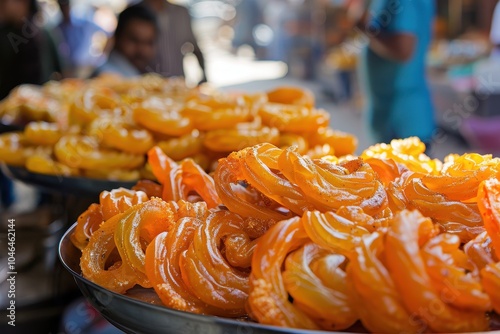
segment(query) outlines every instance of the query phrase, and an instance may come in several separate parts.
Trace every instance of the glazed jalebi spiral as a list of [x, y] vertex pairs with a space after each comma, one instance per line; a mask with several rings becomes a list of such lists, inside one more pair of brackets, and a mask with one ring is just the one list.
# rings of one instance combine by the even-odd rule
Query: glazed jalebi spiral
[[291, 212], [283, 211], [280, 204], [270, 199], [254, 188], [250, 185], [241, 183], [242, 178], [240, 169], [243, 152], [236, 152], [231, 154], [228, 158], [220, 160], [214, 176], [215, 186], [222, 203], [231, 211], [236, 213], [244, 217], [253, 217], [257, 219], [264, 220], [272, 219], [278, 221], [292, 216]]
[[[226, 211], [218, 211], [210, 214], [204, 223], [198, 226], [194, 234], [192, 242], [187, 249], [179, 258], [182, 277], [189, 290], [197, 296], [200, 300], [216, 309], [220, 309], [220, 315], [233, 316], [241, 316], [246, 314], [245, 305], [248, 295], [248, 271], [244, 271], [245, 267], [236, 266], [249, 264], [253, 249], [250, 245], [252, 243], [242, 230], [243, 219]], [[251, 248], [245, 253], [247, 259], [240, 259], [233, 257], [226, 260], [218, 246], [228, 239]], [[229, 259], [234, 260], [230, 264]]]
[[179, 263], [180, 256], [189, 246], [192, 240], [195, 229], [203, 221], [193, 218], [183, 218], [176, 223], [172, 230], [168, 233], [160, 233], [149, 245], [146, 252], [146, 263], [145, 268], [148, 276], [155, 290], [165, 305], [176, 309], [195, 313], [206, 314], [212, 314], [213, 309], [199, 300], [195, 295], [190, 292], [182, 279]]
[[303, 89], [291, 86], [282, 86], [284, 87], [279, 87], [267, 92], [267, 99], [269, 102], [276, 103], [294, 105], [303, 106], [309, 108], [313, 108], [315, 104], [315, 99], [313, 93], [307, 89]]
[[330, 116], [325, 110], [311, 109], [306, 107], [295, 105], [290, 105], [271, 103], [263, 104], [259, 111], [259, 115], [262, 119], [263, 124], [267, 126], [276, 128], [280, 130], [293, 133], [314, 132], [319, 128], [328, 127]]
[[[454, 296], [451, 291], [444, 289], [437, 289], [433, 285], [433, 280], [420, 249], [433, 238], [438, 232], [430, 219], [424, 217], [418, 212], [404, 211], [396, 215], [387, 234], [385, 258], [387, 267], [390, 272], [397, 290], [401, 296], [403, 303], [409, 312], [413, 315], [414, 321], [423, 321], [421, 330], [425, 330], [428, 325], [433, 331], [446, 332], [482, 331], [488, 328], [488, 323], [485, 313], [477, 310], [469, 311], [461, 310], [447, 303], [454, 303]], [[455, 278], [454, 273], [449, 272], [447, 277], [452, 283]]]
[[402, 332], [411, 333], [421, 331], [417, 323], [410, 321], [411, 317], [404, 305], [401, 296], [396, 289], [394, 282], [389, 272], [385, 266], [385, 258], [384, 235], [379, 233], [374, 233], [369, 235], [365, 235], [356, 249], [356, 256], [353, 257], [347, 269], [347, 279], [353, 292], [353, 299], [355, 303], [356, 310], [364, 326], [370, 331], [376, 333], [381, 333], [385, 332], [392, 333]]
[[145, 100], [133, 110], [133, 119], [138, 124], [149, 130], [170, 136], [182, 136], [188, 134], [194, 129], [192, 120], [181, 115], [181, 105], [170, 99], [161, 99], [157, 97], [152, 97], [146, 100]]
[[153, 136], [147, 131], [120, 119], [100, 117], [102, 118], [95, 118], [89, 126], [89, 134], [98, 138], [101, 142], [103, 146], [115, 149], [132, 154], [144, 154], [154, 145]]
[[361, 157], [365, 159], [370, 158], [377, 158], [392, 159], [396, 162], [404, 165], [413, 171], [425, 173], [434, 174], [440, 169], [442, 164], [437, 160], [432, 160], [424, 154], [425, 150], [425, 144], [420, 141], [417, 137], [412, 137], [406, 139], [392, 140], [390, 144], [381, 143], [370, 147], [362, 153]]
[[12, 132], [14, 133], [8, 133], [0, 134], [0, 160], [10, 165], [17, 166], [23, 166], [30, 153], [26, 149], [26, 139], [22, 133]]
[[281, 273], [281, 269], [289, 252], [297, 249], [305, 244], [309, 241], [307, 235], [301, 225], [300, 219], [297, 217], [282, 221], [273, 226], [260, 240], [254, 252], [252, 263], [252, 272], [250, 278], [250, 289], [248, 301], [250, 315], [259, 322], [265, 324], [272, 324], [285, 327], [312, 329], [319, 329], [319, 326], [305, 313], [290, 302], [283, 278]]
[[118, 214], [127, 210], [131, 207], [138, 204], [145, 202], [149, 200], [149, 198], [145, 192], [125, 189], [126, 188], [120, 188], [109, 191], [105, 191], [101, 192], [100, 197], [100, 201], [102, 216], [102, 220], [107, 220]]
[[[296, 145], [298, 152], [319, 159], [327, 155], [343, 156], [354, 153], [358, 140], [352, 135], [329, 129], [329, 112], [315, 108], [315, 98], [309, 90], [298, 87], [285, 86], [254, 94], [218, 91], [205, 85], [190, 89], [180, 78], [165, 78], [150, 74], [135, 78], [123, 78], [113, 73], [89, 80], [66, 79], [61, 82], [49, 82], [43, 86], [23, 85], [15, 89], [0, 105], [0, 120], [20, 126], [27, 124], [24, 132], [25, 144], [11, 147], [16, 156], [23, 156], [26, 149], [29, 153], [40, 147], [50, 148], [54, 153], [48, 154], [47, 159], [37, 159], [44, 165], [38, 169], [32, 160], [29, 165], [31, 172], [54, 175], [60, 170], [63, 176], [77, 176], [86, 178], [129, 181], [153, 177], [144, 162], [123, 166], [124, 157], [130, 161], [133, 155], [137, 156], [145, 154], [151, 147], [158, 145], [172, 159], [178, 163], [183, 159], [192, 158], [207, 172], [215, 171], [218, 160], [237, 150], [263, 143], [270, 143], [283, 149]], [[103, 161], [103, 168], [98, 168], [92, 163], [81, 165], [75, 151], [77, 146], [89, 148], [99, 156], [110, 151], [123, 156], [113, 156], [122, 162], [117, 166]], [[17, 166], [26, 166], [26, 158], [16, 160], [0, 152], [0, 161]], [[77, 136], [71, 145], [67, 145], [67, 136]], [[89, 155], [84, 160], [100, 159]]]
[[158, 180], [163, 186], [162, 198], [167, 201], [177, 201], [182, 199], [187, 200], [191, 192], [195, 191], [206, 201], [210, 208], [215, 207], [220, 204], [220, 200], [216, 192], [213, 180], [209, 175], [191, 159], [184, 160], [180, 165], [176, 163], [163, 153], [159, 147], [154, 147], [148, 153], [149, 161]]
[[194, 156], [202, 151], [203, 145], [203, 137], [198, 130], [194, 130], [190, 133], [180, 137], [158, 142], [157, 145], [168, 156], [173, 159], [177, 161], [190, 157]]
[[103, 221], [103, 216], [100, 204], [95, 203], [90, 205], [88, 209], [78, 217], [77, 224], [74, 232], [71, 236], [71, 240], [74, 245], [82, 251], [87, 245], [92, 235], [100, 226]]
[[58, 124], [53, 123], [43, 122], [30, 122], [25, 128], [24, 133], [26, 140], [32, 144], [37, 145], [43, 145], [52, 146], [56, 144], [62, 136], [62, 132]]
[[114, 235], [115, 243], [121, 258], [130, 265], [135, 272], [138, 279], [138, 283], [144, 287], [152, 287], [145, 273], [145, 249], [143, 249], [143, 242], [149, 243], [160, 233], [170, 230], [175, 222], [174, 213], [168, 203], [159, 199], [153, 199], [135, 206], [125, 212], [127, 213], [117, 224]]
[[108, 260], [116, 256], [116, 246], [114, 240], [115, 231], [117, 226], [127, 213], [123, 212], [102, 223], [99, 228], [91, 236], [88, 244], [82, 251], [82, 256], [80, 262], [83, 276], [95, 283], [105, 288], [118, 293], [124, 293], [137, 284], [138, 278], [135, 272], [125, 259], [120, 258], [109, 265]]
[[96, 138], [87, 136], [67, 135], [62, 137], [54, 147], [54, 153], [58, 160], [71, 167], [93, 170], [108, 169], [134, 169], [144, 164], [144, 158], [142, 155], [132, 154], [106, 149], [100, 147]]
[[309, 202], [313, 204], [314, 208], [323, 211], [333, 211], [342, 206], [357, 205], [363, 208], [365, 212], [374, 215], [383, 210], [387, 204], [387, 196], [383, 186], [374, 172], [369, 165], [365, 164], [360, 160], [348, 162], [340, 166], [328, 163], [324, 160], [314, 161], [305, 156], [301, 156], [290, 148], [283, 151], [279, 159], [280, 172], [289, 180], [300, 188]]
[[64, 176], [78, 176], [80, 173], [77, 168], [73, 168], [54, 160], [49, 152], [43, 153], [45, 152], [38, 153], [31, 154], [27, 157], [25, 163], [26, 170], [36, 173], [49, 175]]
[[313, 243], [308, 243], [292, 253], [286, 258], [283, 276], [284, 286], [293, 299], [293, 305], [309, 316], [320, 328], [333, 331], [348, 328], [357, 321], [357, 313], [352, 304], [351, 292], [348, 286], [344, 265], [346, 258], [341, 255], [332, 253]]
[[102, 194], [100, 204], [92, 205], [80, 218], [71, 240], [83, 253], [81, 265], [83, 276], [110, 290], [123, 293], [136, 285], [153, 289], [165, 306], [188, 312], [228, 317], [248, 316], [259, 323], [300, 329], [351, 330], [357, 321], [371, 332], [470, 332], [488, 330], [491, 312], [500, 313], [500, 183], [498, 179], [499, 161], [493, 157], [470, 154], [448, 157], [443, 165], [422, 155], [422, 147], [416, 138], [373, 149], [365, 160], [354, 157], [327, 157], [315, 159], [299, 154], [295, 148], [281, 149], [269, 143], [257, 145], [237, 151], [220, 160], [213, 178], [190, 158], [177, 163], [157, 147], [148, 151], [150, 167], [158, 182], [141, 181], [130, 191], [120, 189]]
[[82, 91], [77, 93], [70, 107], [70, 120], [71, 124], [77, 124], [84, 125], [88, 124], [100, 116], [106, 115], [109, 116], [118, 116], [126, 114], [120, 103], [119, 95], [111, 89], [107, 87], [93, 87], [89, 86]]
[[188, 117], [193, 121], [195, 128], [204, 131], [208, 131], [233, 128], [238, 124], [251, 120], [250, 107], [242, 97], [228, 97], [224, 99], [212, 96], [201, 96], [187, 102], [181, 112], [183, 116]]
[[241, 149], [261, 143], [269, 143], [278, 144], [280, 136], [279, 132], [276, 128], [268, 127], [263, 127], [259, 129], [247, 129], [243, 128], [235, 129], [224, 129], [209, 131], [205, 136], [203, 144], [210, 149], [217, 152], [229, 152]]
[[[500, 181], [497, 179], [490, 179], [485, 181], [479, 186], [478, 199], [479, 208], [484, 221], [485, 228], [490, 238], [492, 247], [496, 256], [488, 260], [492, 261], [500, 259]], [[500, 262], [493, 263], [489, 262], [481, 269], [482, 283], [485, 290], [490, 297], [494, 308], [496, 312], [500, 312]]]

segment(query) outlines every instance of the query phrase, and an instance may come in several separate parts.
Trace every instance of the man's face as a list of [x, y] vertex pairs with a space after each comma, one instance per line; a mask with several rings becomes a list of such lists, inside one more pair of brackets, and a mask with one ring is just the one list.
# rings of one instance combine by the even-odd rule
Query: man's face
[[137, 19], [133, 19], [125, 27], [123, 31], [116, 39], [116, 49], [131, 63], [140, 71], [144, 72], [154, 57], [156, 50], [156, 32], [154, 26], [149, 22]]

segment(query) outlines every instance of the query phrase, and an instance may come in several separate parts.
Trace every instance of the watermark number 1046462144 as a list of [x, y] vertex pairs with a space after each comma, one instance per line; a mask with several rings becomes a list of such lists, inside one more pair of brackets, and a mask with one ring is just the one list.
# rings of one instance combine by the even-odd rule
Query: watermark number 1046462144
[[7, 268], [8, 266], [7, 279], [8, 288], [7, 297], [8, 301], [7, 312], [7, 323], [12, 326], [15, 326], [16, 318], [16, 307], [15, 303], [16, 293], [16, 274], [17, 276], [15, 261], [16, 246], [15, 223], [15, 219], [9, 219], [7, 227], [8, 228], [7, 235]]

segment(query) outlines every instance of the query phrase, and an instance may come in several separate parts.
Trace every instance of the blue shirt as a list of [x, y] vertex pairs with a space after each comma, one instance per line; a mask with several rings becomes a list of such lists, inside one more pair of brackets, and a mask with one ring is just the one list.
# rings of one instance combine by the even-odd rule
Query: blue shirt
[[63, 21], [59, 23], [56, 29], [60, 35], [59, 52], [66, 62], [66, 66], [70, 68], [89, 66], [96, 66], [102, 63], [102, 55], [93, 54], [91, 49], [92, 39], [97, 32], [103, 32], [105, 31], [91, 21], [71, 15], [70, 23]]
[[433, 106], [425, 75], [425, 63], [427, 51], [432, 37], [432, 29], [434, 13], [434, 0], [373, 0], [369, 11], [374, 16], [369, 24], [371, 34], [386, 34], [405, 33], [414, 35], [416, 39], [416, 47], [410, 60], [406, 62], [399, 62], [387, 59], [380, 56], [368, 47], [363, 52], [361, 64], [361, 72], [368, 100], [368, 119], [374, 140], [382, 142], [388, 142], [392, 139], [416, 136], [427, 142], [431, 139], [435, 127]]
[[95, 77], [105, 73], [113, 74], [117, 74], [126, 78], [136, 77], [141, 75], [141, 72], [124, 57], [120, 52], [116, 50], [112, 50], [107, 59], [105, 63], [97, 68], [90, 77]]

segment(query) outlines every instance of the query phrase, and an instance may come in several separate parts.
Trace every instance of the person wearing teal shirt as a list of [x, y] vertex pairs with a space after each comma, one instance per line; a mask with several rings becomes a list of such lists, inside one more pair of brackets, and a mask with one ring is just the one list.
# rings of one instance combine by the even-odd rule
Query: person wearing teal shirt
[[359, 26], [366, 33], [368, 44], [361, 54], [360, 71], [368, 103], [366, 115], [373, 139], [377, 142], [389, 142], [393, 139], [416, 136], [429, 145], [436, 127], [434, 119], [434, 110], [431, 96], [426, 79], [426, 68], [425, 63], [427, 51], [432, 37], [432, 30], [435, 7], [434, 0], [372, 0], [368, 12], [364, 14]]

